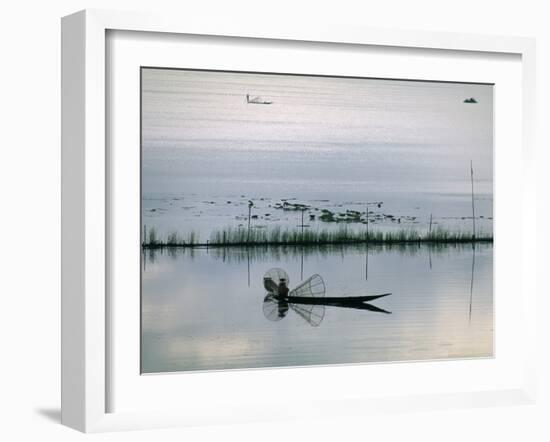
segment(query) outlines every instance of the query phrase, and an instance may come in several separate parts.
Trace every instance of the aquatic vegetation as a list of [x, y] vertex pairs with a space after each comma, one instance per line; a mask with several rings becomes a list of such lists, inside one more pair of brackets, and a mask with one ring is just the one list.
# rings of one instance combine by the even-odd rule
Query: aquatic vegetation
[[159, 243], [156, 231], [156, 230], [154, 227], [150, 229], [148, 233], [148, 239], [146, 234], [145, 236], [147, 239], [146, 238], [146, 242], [151, 245], [154, 246]]
[[333, 213], [331, 211], [324, 209], [323, 208], [322, 213], [319, 217], [320, 220], [326, 222], [335, 222], [336, 220]]
[[179, 239], [178, 233], [176, 232], [172, 232], [168, 234], [167, 239], [166, 241], [167, 245], [176, 245], [181, 242]]
[[186, 238], [184, 238], [177, 232], [173, 231], [167, 234], [166, 239], [162, 239], [158, 234], [155, 227], [152, 227], [148, 230], [144, 229], [144, 237], [142, 246], [146, 248], [178, 247], [185, 247], [199, 245], [199, 236], [196, 232], [192, 231], [188, 233]]
[[[281, 199], [282, 202], [278, 202], [273, 205], [272, 207], [276, 209], [281, 209], [285, 211], [303, 211], [311, 208], [311, 206], [305, 204], [299, 203], [290, 203], [288, 199]], [[296, 198], [291, 198], [294, 199]]]
[[422, 243], [445, 244], [459, 243], [490, 242], [494, 241], [492, 235], [477, 232], [475, 237], [469, 231], [453, 231], [438, 227], [427, 232], [411, 228], [386, 231], [372, 230], [368, 232], [354, 230], [343, 226], [338, 229], [329, 229], [311, 230], [283, 228], [278, 226], [273, 228], [249, 229], [242, 227], [229, 227], [212, 233], [208, 242], [201, 241], [198, 234], [192, 231], [184, 238], [176, 232], [171, 232], [164, 240], [159, 238], [154, 227], [149, 232], [142, 247], [146, 248], [180, 247], [260, 246], [273, 245], [314, 245], [337, 244], [359, 244], [364, 243], [377, 244]]
[[[322, 209], [318, 219], [323, 222], [330, 223], [360, 223], [367, 224], [367, 213], [349, 209], [344, 212], [334, 212], [328, 209]], [[402, 221], [393, 215], [382, 215], [369, 210], [368, 215], [369, 222], [374, 222], [378, 220], [388, 219], [386, 220], [400, 222]], [[403, 217], [411, 220], [414, 221], [415, 217]]]

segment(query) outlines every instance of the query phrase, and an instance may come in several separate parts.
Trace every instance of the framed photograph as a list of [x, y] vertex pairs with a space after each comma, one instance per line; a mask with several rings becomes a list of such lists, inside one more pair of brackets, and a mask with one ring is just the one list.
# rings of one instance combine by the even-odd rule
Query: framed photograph
[[340, 28], [271, 28], [244, 22], [223, 25], [106, 11], [85, 11], [63, 18], [63, 132], [62, 423], [85, 432], [350, 414], [425, 408], [478, 406], [532, 402], [535, 388], [533, 360], [535, 301], [534, 268], [523, 264], [533, 249], [534, 180], [529, 174], [532, 149], [534, 100], [534, 42], [530, 39]]

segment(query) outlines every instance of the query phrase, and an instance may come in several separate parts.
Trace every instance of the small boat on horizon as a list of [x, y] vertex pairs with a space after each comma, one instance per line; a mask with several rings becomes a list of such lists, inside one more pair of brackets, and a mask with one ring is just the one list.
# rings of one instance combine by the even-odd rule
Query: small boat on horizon
[[246, 100], [247, 104], [260, 104], [269, 105], [273, 103], [272, 101], [268, 101], [264, 100], [259, 96], [251, 97], [250, 94], [246, 94]]
[[476, 104], [479, 102], [473, 97], [471, 97], [466, 99], [462, 102], [465, 103], [472, 104]]

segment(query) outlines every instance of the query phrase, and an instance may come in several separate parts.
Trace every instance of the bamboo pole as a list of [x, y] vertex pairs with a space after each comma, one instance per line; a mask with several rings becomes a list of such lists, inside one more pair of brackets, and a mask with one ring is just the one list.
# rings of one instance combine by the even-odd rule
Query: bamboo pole
[[301, 236], [303, 242], [304, 234], [304, 213], [305, 209], [302, 209], [301, 220]]
[[473, 163], [471, 160], [471, 187], [472, 207], [472, 214], [473, 234], [472, 236], [475, 240], [476, 235], [475, 220], [475, 215], [474, 194], [474, 182], [473, 177], [474, 173], [473, 170]]
[[367, 241], [366, 246], [366, 253], [365, 270], [365, 279], [368, 280], [368, 261], [369, 249], [369, 245]]
[[250, 235], [251, 221], [251, 209], [253, 205], [252, 201], [249, 201], [249, 205], [248, 206], [249, 210], [248, 217], [248, 227], [247, 238], [247, 242], [249, 242]]
[[368, 244], [369, 236], [369, 215], [368, 204], [367, 202], [366, 209], [366, 240]]

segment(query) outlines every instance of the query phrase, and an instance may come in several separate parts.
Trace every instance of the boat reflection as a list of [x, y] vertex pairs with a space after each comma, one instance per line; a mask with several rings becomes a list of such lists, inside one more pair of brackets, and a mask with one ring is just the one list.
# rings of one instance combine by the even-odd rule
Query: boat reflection
[[321, 276], [317, 274], [313, 275], [291, 290], [289, 288], [290, 281], [288, 275], [283, 269], [273, 268], [264, 275], [263, 282], [267, 293], [264, 298], [263, 309], [264, 316], [270, 321], [279, 321], [287, 315], [289, 310], [293, 311], [314, 327], [319, 326], [325, 316], [325, 306], [333, 307], [348, 308], [388, 314], [392, 313], [369, 303], [375, 300], [392, 294], [390, 292], [378, 295], [373, 295], [342, 297], [325, 297], [326, 287]]

